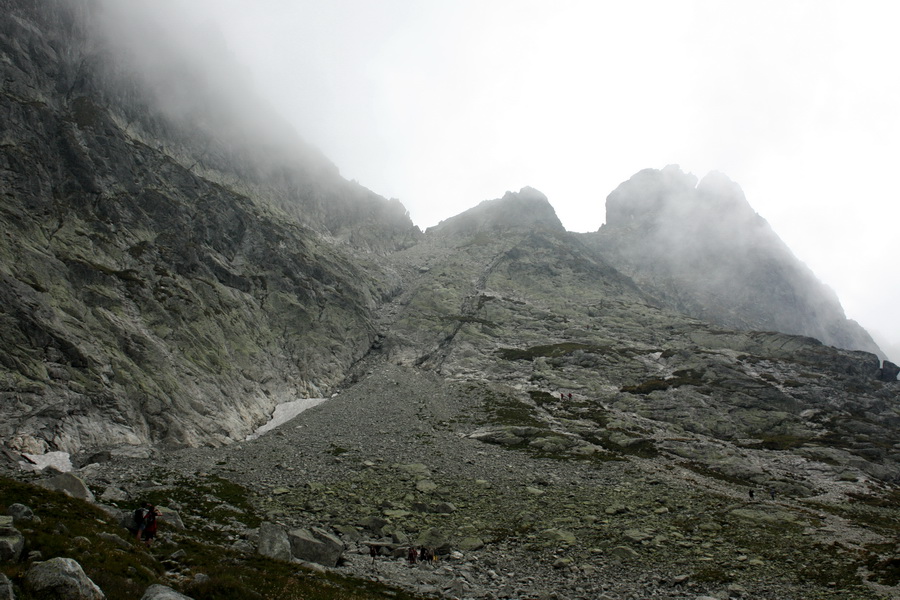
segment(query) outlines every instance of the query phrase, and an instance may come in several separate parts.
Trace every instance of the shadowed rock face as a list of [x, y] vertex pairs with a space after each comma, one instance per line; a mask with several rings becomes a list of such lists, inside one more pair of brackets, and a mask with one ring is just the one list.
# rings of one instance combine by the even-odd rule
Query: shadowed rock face
[[719, 173], [711, 173], [699, 182], [673, 165], [662, 170], [646, 169], [622, 184], [607, 197], [607, 223], [596, 233], [583, 235], [584, 242], [599, 250], [607, 261], [632, 278], [661, 303], [684, 313], [726, 327], [751, 330], [771, 330], [813, 337], [832, 346], [881, 353], [867, 332], [855, 322], [847, 319], [834, 292], [820, 282], [808, 268], [796, 258], [763, 218], [753, 211], [738, 185]]

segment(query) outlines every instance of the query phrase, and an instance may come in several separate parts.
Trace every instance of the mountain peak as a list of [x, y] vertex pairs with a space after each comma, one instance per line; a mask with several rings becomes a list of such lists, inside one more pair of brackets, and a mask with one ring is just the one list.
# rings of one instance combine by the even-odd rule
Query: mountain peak
[[711, 172], [701, 180], [673, 165], [660, 169], [644, 169], [618, 186], [607, 198], [607, 222], [599, 231], [605, 258], [665, 303], [680, 311], [728, 328], [770, 330], [810, 336], [831, 345], [881, 354], [877, 346], [859, 325], [847, 319], [835, 294], [817, 279], [810, 269], [795, 256], [766, 221], [753, 210], [739, 185], [721, 172]]
[[678, 165], [670, 165], [662, 169], [646, 169], [639, 172], [618, 186], [607, 198], [607, 225], [614, 228], [622, 227], [646, 229], [695, 230], [700, 227], [718, 230], [759, 226], [765, 223], [751, 207], [739, 185], [722, 172], [714, 171], [699, 180], [692, 174], [683, 172]]
[[427, 231], [434, 233], [473, 234], [479, 232], [500, 232], [508, 230], [537, 229], [564, 231], [564, 228], [548, 199], [543, 193], [531, 187], [525, 186], [518, 192], [507, 191], [502, 198], [483, 201], [473, 208], [441, 222]]

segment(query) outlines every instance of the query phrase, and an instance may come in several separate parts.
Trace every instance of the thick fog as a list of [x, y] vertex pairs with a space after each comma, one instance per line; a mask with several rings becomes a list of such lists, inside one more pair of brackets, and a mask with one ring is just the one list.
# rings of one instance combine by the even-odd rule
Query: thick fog
[[[108, 33], [128, 47], [171, 110], [190, 112], [190, 94], [164, 87], [168, 69], [198, 70], [195, 79], [221, 101], [223, 114], [244, 114], [241, 135], [262, 131], [280, 134], [291, 127], [334, 162], [343, 174], [386, 197], [398, 197], [422, 229], [481, 202], [528, 185], [545, 192], [568, 230], [594, 231], [603, 223], [605, 195], [640, 169], [675, 163], [699, 177], [718, 169], [740, 184], [750, 202], [802, 261], [837, 292], [849, 317], [865, 325], [893, 360], [900, 360], [900, 278], [898, 274], [900, 206], [894, 173], [900, 149], [900, 79], [895, 62], [900, 53], [900, 38], [893, 32], [900, 10], [893, 3], [819, 1], [732, 3], [701, 1], [602, 3], [589, 0], [458, 0], [437, 3], [412, 0], [191, 0], [106, 0]], [[263, 118], [257, 99], [273, 107], [285, 122]]]

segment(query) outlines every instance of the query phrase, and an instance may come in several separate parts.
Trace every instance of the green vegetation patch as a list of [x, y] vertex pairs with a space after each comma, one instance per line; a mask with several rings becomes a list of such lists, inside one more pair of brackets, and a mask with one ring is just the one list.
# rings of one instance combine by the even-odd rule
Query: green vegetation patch
[[188, 526], [202, 526], [206, 521], [218, 522], [237, 521], [249, 528], [257, 528], [262, 520], [255, 514], [251, 498], [251, 492], [241, 485], [211, 474], [201, 479], [195, 478], [178, 480], [174, 485], [147, 492], [141, 501], [148, 501], [156, 505], [165, 506], [172, 504], [189, 507], [190, 513], [180, 515]]

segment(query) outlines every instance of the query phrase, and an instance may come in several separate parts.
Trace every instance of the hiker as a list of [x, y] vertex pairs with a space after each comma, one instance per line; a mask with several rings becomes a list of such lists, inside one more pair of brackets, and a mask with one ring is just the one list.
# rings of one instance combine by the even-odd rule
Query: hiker
[[566, 400], [565, 399], [564, 393], [560, 392], [560, 400], [562, 401]]
[[568, 400], [571, 401], [572, 401], [573, 396], [571, 392], [569, 392], [568, 395]]
[[370, 544], [369, 547], [369, 553], [372, 559], [372, 563], [374, 566], [376, 558], [378, 554], [378, 549], [374, 544]]
[[135, 538], [140, 543], [145, 526], [145, 517], [151, 505], [149, 502], [144, 502], [142, 506], [138, 507], [133, 514], [133, 519], [135, 527]]
[[419, 554], [418, 558], [420, 563], [424, 563], [428, 562], [428, 556], [426, 547], [422, 546], [419, 550]]
[[772, 487], [769, 488], [769, 493], [772, 501], [774, 501], [776, 496], [776, 493], [774, 488]]
[[417, 552], [415, 546], [410, 546], [408, 550], [407, 558], [409, 565], [415, 565], [417, 560]]
[[161, 516], [161, 512], [153, 505], [145, 502], [144, 507], [135, 511], [135, 519], [138, 523], [138, 530], [135, 538], [139, 542], [143, 540], [147, 547], [151, 545], [156, 536], [157, 530], [157, 517]]
[[752, 487], [748, 489], [749, 500], [752, 501], [754, 500], [754, 490]]

